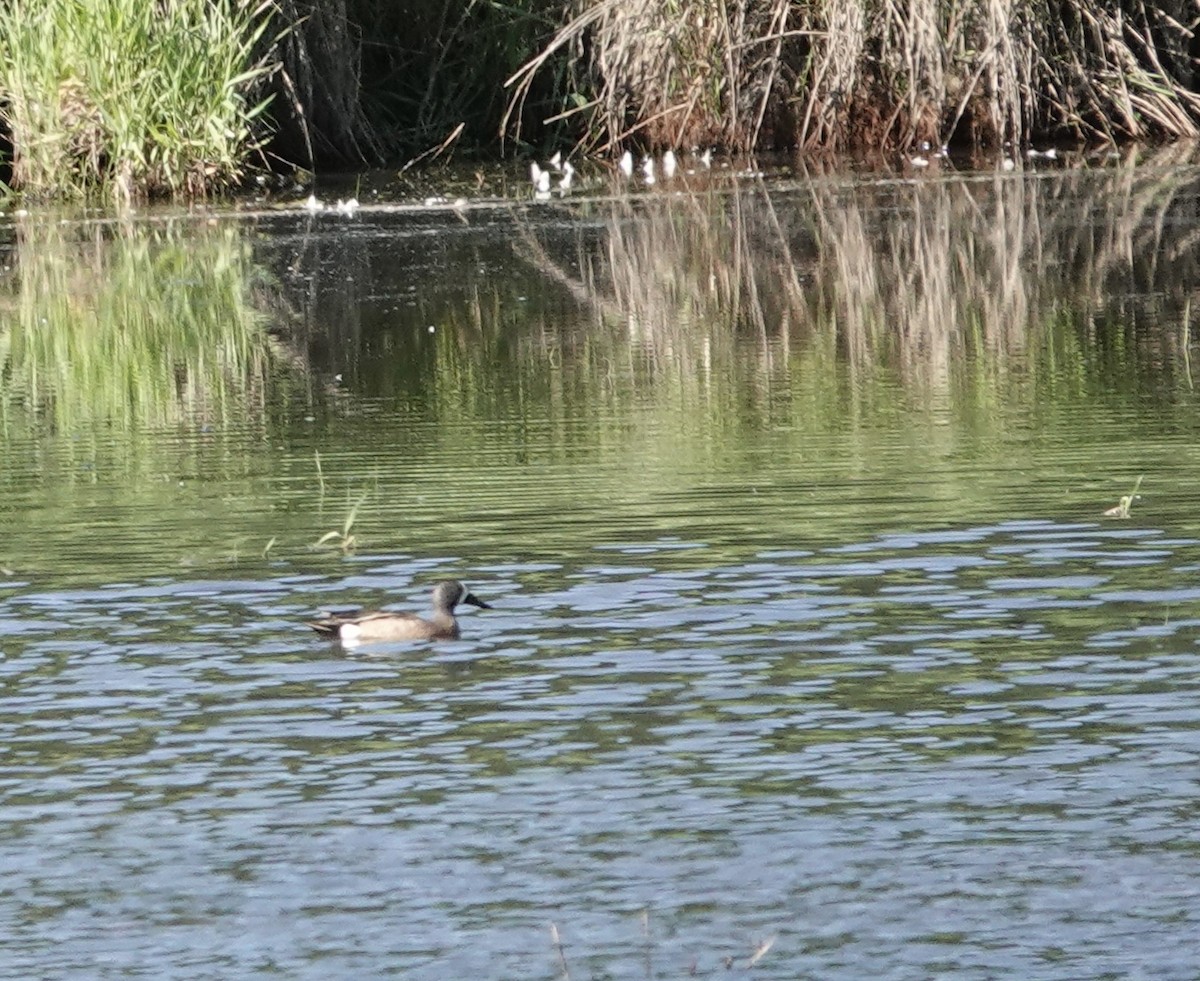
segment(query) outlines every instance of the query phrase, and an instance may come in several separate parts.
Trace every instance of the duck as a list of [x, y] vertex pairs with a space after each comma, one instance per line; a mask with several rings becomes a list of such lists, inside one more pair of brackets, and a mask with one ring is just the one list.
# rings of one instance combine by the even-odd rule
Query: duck
[[383, 611], [352, 611], [329, 614], [305, 624], [322, 636], [348, 643], [363, 643], [414, 640], [451, 640], [460, 638], [459, 624], [453, 612], [461, 602], [483, 609], [492, 609], [490, 605], [475, 597], [464, 584], [455, 580], [445, 580], [435, 584], [432, 591], [432, 613], [426, 618], [407, 612]]

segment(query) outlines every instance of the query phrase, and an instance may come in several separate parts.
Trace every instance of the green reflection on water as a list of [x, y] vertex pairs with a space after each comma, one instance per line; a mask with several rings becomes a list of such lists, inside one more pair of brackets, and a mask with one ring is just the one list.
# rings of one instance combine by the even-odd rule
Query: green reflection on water
[[17, 225], [3, 297], [5, 311], [0, 333], [0, 359], [4, 365], [3, 421], [8, 439], [105, 427], [128, 434], [180, 423], [220, 426], [234, 420], [240, 425], [262, 415], [265, 380], [272, 367], [264, 317], [249, 300], [254, 271], [243, 236], [237, 228], [178, 221], [158, 225], [70, 224], [28, 220]]
[[1147, 491], [1172, 500], [1188, 474], [1179, 448], [1196, 430], [1185, 292], [1196, 262], [1178, 236], [1195, 198], [1195, 172], [1116, 170], [1032, 178], [992, 175], [929, 182], [813, 183], [583, 202], [556, 210], [488, 210], [447, 218], [380, 213], [352, 222], [136, 226], [20, 226], [0, 347], [4, 372], [4, 482], [13, 526], [0, 559], [23, 572], [106, 578], [190, 566], [264, 565], [267, 540], [275, 562], [326, 566], [341, 559], [307, 551], [363, 497], [354, 530], [364, 552], [458, 557], [463, 567], [532, 557], [581, 562], [595, 545], [673, 537], [710, 546], [654, 559], [660, 567], [709, 565], [759, 549], [860, 540], [886, 528], [937, 527], [1009, 517], [1096, 516], [1144, 473]]
[[255, 452], [271, 432], [271, 394], [291, 387], [294, 374], [253, 295], [261, 277], [241, 228], [182, 219], [143, 223], [63, 222], [29, 218], [14, 226], [0, 299], [0, 417], [4, 453], [0, 479], [13, 531], [0, 557], [18, 570], [103, 581], [131, 571], [129, 558], [150, 572], [185, 560], [170, 544], [178, 537], [204, 539], [201, 529], [219, 527], [228, 508], [220, 495], [179, 493], [195, 481], [235, 481], [245, 486], [261, 470]]

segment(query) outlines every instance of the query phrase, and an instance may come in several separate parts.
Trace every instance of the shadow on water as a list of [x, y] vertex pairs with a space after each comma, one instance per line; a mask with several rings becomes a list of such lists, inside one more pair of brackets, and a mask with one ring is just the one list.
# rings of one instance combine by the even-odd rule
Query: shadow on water
[[[675, 193], [435, 210], [378, 207], [349, 216], [258, 213], [238, 221], [16, 226], [0, 306], [0, 566], [0, 871], [0, 960], [14, 977], [124, 976], [154, 966], [155, 977], [558, 977], [863, 977], [975, 977], [1188, 976], [1195, 961], [1194, 776], [1200, 755], [1195, 418], [1190, 362], [1197, 170], [1120, 168], [912, 180], [732, 181]], [[361, 603], [424, 607], [433, 578], [459, 574], [495, 609], [464, 614], [462, 642], [343, 651], [297, 626], [317, 609]], [[353, 510], [358, 551], [311, 547]], [[1129, 520], [1100, 517], [1144, 477]]]

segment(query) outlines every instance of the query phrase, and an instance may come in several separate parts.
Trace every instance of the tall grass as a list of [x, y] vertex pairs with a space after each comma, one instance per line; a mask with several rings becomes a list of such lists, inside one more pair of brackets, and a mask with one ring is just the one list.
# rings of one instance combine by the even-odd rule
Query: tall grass
[[[1200, 16], [1185, 0], [826, 0], [468, 0], [453, 5], [437, 0], [326, 0], [10, 0], [0, 5], [0, 114], [13, 139], [15, 183], [31, 192], [81, 193], [108, 186], [121, 198], [158, 193], [202, 193], [237, 182], [269, 129], [264, 85], [272, 75], [277, 154], [307, 166], [409, 161], [439, 146], [495, 149], [495, 136], [536, 143], [575, 141], [583, 150], [603, 152], [631, 142], [650, 147], [714, 145], [740, 151], [788, 148], [851, 151], [953, 142], [974, 145], [1054, 139], [1110, 141], [1200, 135], [1196, 32]], [[276, 45], [269, 24], [285, 27]]]
[[585, 148], [610, 148], [635, 138], [648, 146], [689, 146], [709, 141], [740, 150], [792, 147], [847, 150], [910, 145], [922, 140], [972, 144], [1026, 143], [1037, 137], [1119, 140], [1200, 135], [1200, 96], [1195, 91], [1195, 10], [1182, 3], [1152, 3], [1147, 0], [829, 0], [811, 5], [778, 0], [571, 0], [559, 31], [507, 81], [511, 94], [505, 127], [520, 131], [533, 78], [570, 63], [555, 122], [572, 126], [576, 140]]
[[728, 4], [721, 0], [576, 0], [567, 8], [571, 17], [539, 54], [506, 80], [513, 93], [503, 125], [519, 131], [526, 99], [538, 73], [564, 59], [578, 65], [567, 78], [569, 88], [563, 97], [564, 110], [556, 119], [582, 126], [581, 143], [590, 149], [615, 147], [637, 133], [645, 143], [680, 146], [711, 141], [744, 150], [754, 146], [766, 117], [766, 105], [773, 92], [772, 77], [779, 71], [778, 48], [791, 6], [789, 0]]
[[3, 96], [2, 116], [13, 141], [13, 184], [37, 194], [82, 195], [102, 188], [125, 200], [151, 194], [200, 194], [237, 182], [264, 136], [266, 98], [255, 100], [256, 87], [274, 68], [260, 53], [273, 6], [269, 0], [9, 0], [0, 7], [0, 92]]

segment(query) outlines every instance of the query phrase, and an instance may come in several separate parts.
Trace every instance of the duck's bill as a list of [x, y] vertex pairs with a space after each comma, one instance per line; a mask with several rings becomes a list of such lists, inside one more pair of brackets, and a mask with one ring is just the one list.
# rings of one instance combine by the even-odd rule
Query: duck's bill
[[462, 600], [462, 602], [475, 606], [482, 609], [493, 609], [490, 605], [482, 601], [469, 592]]

